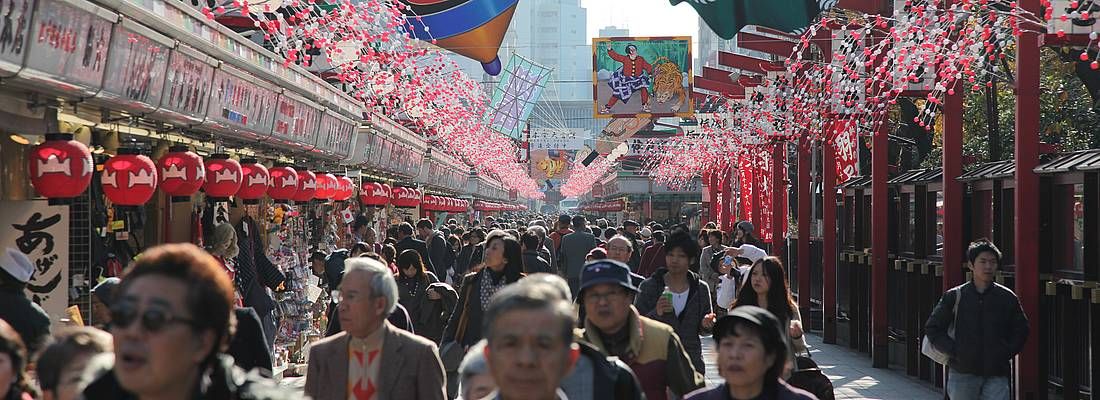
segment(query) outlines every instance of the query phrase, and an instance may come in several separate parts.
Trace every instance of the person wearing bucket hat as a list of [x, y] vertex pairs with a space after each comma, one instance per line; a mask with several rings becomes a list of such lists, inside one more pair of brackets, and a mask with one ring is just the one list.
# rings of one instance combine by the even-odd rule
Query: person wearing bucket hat
[[25, 344], [29, 354], [36, 354], [40, 347], [50, 335], [50, 319], [47, 313], [37, 304], [28, 299], [26, 293], [26, 287], [32, 276], [34, 269], [34, 264], [26, 255], [17, 249], [6, 248], [0, 256], [0, 306], [0, 318], [7, 322], [18, 333]]
[[775, 316], [765, 309], [754, 306], [743, 306], [735, 309], [717, 321], [713, 329], [713, 337], [716, 343], [716, 364], [725, 382], [717, 387], [699, 390], [686, 396], [687, 400], [763, 399], [772, 400], [817, 400], [814, 395], [789, 385], [780, 378], [783, 373], [787, 356], [790, 351], [783, 325]]
[[648, 399], [666, 399], [669, 391], [678, 397], [705, 385], [703, 375], [695, 369], [679, 338], [669, 325], [641, 316], [632, 304], [638, 289], [626, 264], [605, 258], [587, 263], [582, 271], [579, 298], [584, 314], [584, 327], [580, 332], [584, 341], [592, 344], [606, 355], [618, 357], [632, 368]]
[[763, 242], [761, 241], [755, 236], [753, 223], [744, 220], [739, 222], [735, 226], [732, 246], [739, 247], [744, 244], [750, 244], [757, 247], [763, 248]]

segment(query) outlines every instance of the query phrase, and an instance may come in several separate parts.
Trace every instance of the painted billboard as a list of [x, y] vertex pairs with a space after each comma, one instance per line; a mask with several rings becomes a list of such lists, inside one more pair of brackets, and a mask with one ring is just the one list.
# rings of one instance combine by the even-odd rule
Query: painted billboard
[[692, 116], [693, 106], [690, 95], [692, 91], [692, 70], [691, 36], [676, 37], [626, 37], [592, 38], [594, 117], [599, 118], [615, 118], [640, 116], [655, 117]]

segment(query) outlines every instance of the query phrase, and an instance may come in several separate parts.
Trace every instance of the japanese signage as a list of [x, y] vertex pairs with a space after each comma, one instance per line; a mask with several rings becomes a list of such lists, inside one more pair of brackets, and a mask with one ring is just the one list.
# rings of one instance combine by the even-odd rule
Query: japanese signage
[[194, 123], [201, 122], [206, 113], [209, 96], [209, 92], [213, 74], [213, 68], [201, 53], [180, 44], [171, 52], [166, 77], [165, 87], [161, 101], [161, 110], [170, 112], [169, 122], [186, 123]]
[[588, 131], [583, 129], [571, 128], [530, 128], [529, 149], [533, 150], [544, 149], [554, 149], [577, 150], [581, 149], [584, 145], [584, 137], [590, 136]]
[[49, 206], [46, 201], [0, 201], [0, 209], [5, 210], [0, 215], [0, 250], [8, 248], [16, 249], [26, 255], [35, 266], [27, 288], [28, 297], [43, 307], [50, 316], [66, 315], [65, 311], [68, 306], [69, 281], [69, 234], [68, 207], [60, 206]]
[[115, 25], [108, 58], [106, 75], [112, 78], [105, 80], [103, 89], [97, 96], [123, 105], [132, 111], [142, 113], [154, 111], [159, 105], [164, 87], [170, 49], [168, 39], [128, 20]]
[[98, 91], [101, 85], [106, 67], [113, 20], [116, 16], [108, 11], [80, 0], [54, 1], [40, 2], [34, 16], [26, 65], [27, 70], [21, 71], [20, 76], [45, 83], [62, 91], [91, 95]]
[[224, 64], [215, 70], [207, 116], [205, 125], [248, 139], [268, 136], [272, 131], [277, 93], [271, 90], [269, 83], [253, 78], [247, 73]]
[[3, 17], [2, 27], [0, 27], [0, 32], [6, 32], [0, 36], [0, 77], [9, 77], [14, 75], [23, 65], [31, 21], [32, 14], [35, 4], [35, 0], [0, 0], [0, 13]]
[[853, 176], [857, 175], [858, 157], [858, 143], [857, 129], [854, 121], [848, 120], [838, 120], [833, 122], [833, 135], [831, 142], [835, 150], [836, 184], [840, 184], [847, 181]]
[[317, 129], [322, 115], [322, 110], [306, 100], [285, 93], [279, 97], [273, 132], [274, 137], [287, 143], [308, 147], [316, 144], [318, 133]]

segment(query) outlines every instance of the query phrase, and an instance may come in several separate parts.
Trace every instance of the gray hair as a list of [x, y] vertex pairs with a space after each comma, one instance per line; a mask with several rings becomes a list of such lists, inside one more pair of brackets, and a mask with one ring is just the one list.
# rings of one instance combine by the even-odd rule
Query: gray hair
[[551, 311], [560, 323], [559, 334], [564, 344], [568, 345], [574, 342], [573, 329], [576, 324], [576, 319], [570, 302], [563, 298], [559, 286], [543, 282], [532, 281], [528, 283], [507, 285], [493, 296], [484, 315], [483, 332], [487, 332], [486, 339], [491, 343], [494, 337], [493, 328], [496, 320], [507, 312], [516, 311], [523, 311], [546, 310]]
[[343, 273], [346, 278], [351, 272], [358, 271], [367, 273], [369, 278], [369, 285], [372, 296], [379, 297], [384, 297], [386, 300], [386, 315], [387, 317], [394, 312], [397, 306], [398, 298], [398, 286], [391, 270], [386, 265], [379, 261], [372, 258], [362, 257], [353, 257], [345, 260], [345, 268]]
[[613, 240], [620, 239], [626, 243], [629, 248], [630, 248], [632, 252], [634, 250], [632, 241], [626, 237], [622, 235], [617, 234], [608, 239], [607, 242], [609, 243]]
[[547, 273], [535, 273], [520, 279], [517, 283], [530, 285], [535, 284], [546, 285], [555, 288], [560, 291], [562, 299], [571, 302], [572, 296], [570, 288], [566, 280], [558, 275]]
[[468, 384], [469, 379], [479, 375], [489, 373], [488, 365], [484, 354], [484, 350], [487, 344], [487, 340], [483, 339], [478, 342], [469, 348], [462, 360], [459, 367], [460, 380], [459, 383], [460, 386], [459, 393], [464, 393]]
[[528, 228], [528, 232], [533, 232], [540, 237], [540, 241], [544, 241], [547, 236], [547, 231], [545, 227], [537, 225]]

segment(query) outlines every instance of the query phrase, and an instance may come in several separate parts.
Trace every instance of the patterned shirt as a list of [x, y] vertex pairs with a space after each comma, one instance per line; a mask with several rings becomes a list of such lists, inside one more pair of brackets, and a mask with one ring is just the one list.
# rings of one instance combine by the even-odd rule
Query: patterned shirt
[[348, 388], [348, 400], [371, 400], [376, 398], [377, 392], [376, 382], [378, 378], [379, 364], [379, 358], [384, 339], [384, 329], [381, 327], [365, 338], [356, 338], [352, 337], [349, 341]]

